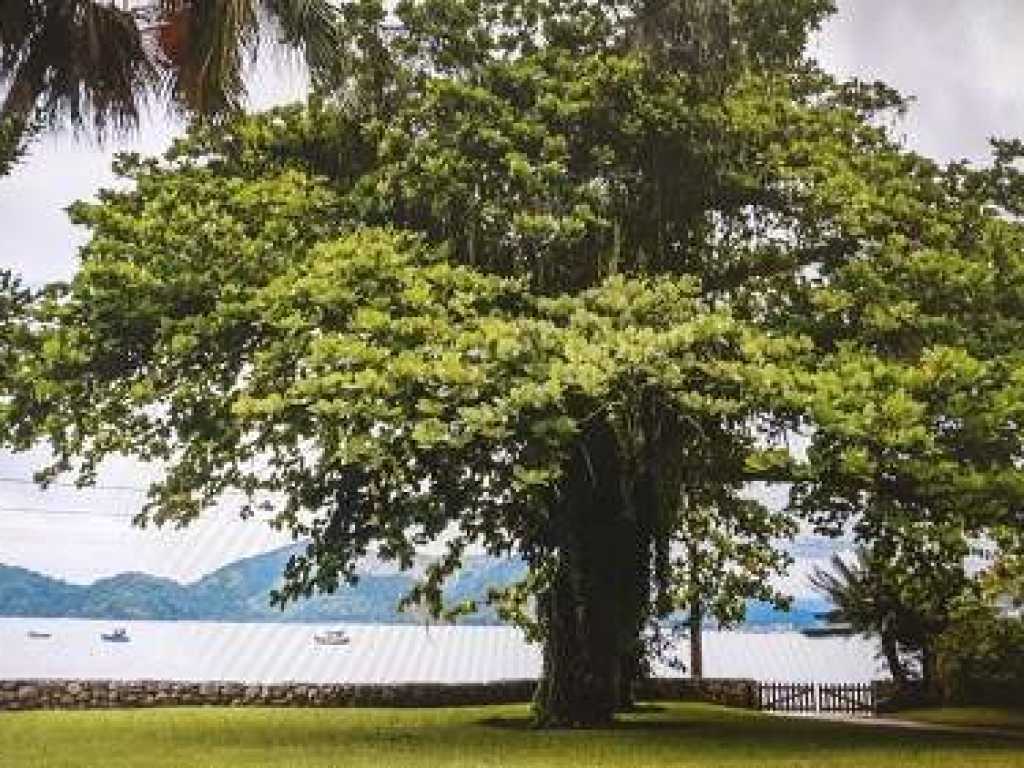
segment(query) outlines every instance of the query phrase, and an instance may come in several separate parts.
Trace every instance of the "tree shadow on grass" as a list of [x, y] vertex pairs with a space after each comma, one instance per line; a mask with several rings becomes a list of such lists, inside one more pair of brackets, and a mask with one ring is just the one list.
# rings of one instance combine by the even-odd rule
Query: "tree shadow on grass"
[[611, 733], [625, 731], [678, 731], [683, 734], [701, 725], [700, 722], [681, 719], [643, 719], [644, 715], [662, 715], [670, 710], [667, 707], [655, 704], [637, 705], [621, 715], [612, 723], [606, 726], [549, 729], [537, 728], [529, 715], [507, 715], [477, 719], [476, 724], [484, 727], [510, 731], [547, 733], [572, 732]]
[[593, 733], [640, 732], [676, 732], [680, 734], [691, 733], [703, 724], [696, 722], [657, 720], [618, 720], [608, 726], [553, 729], [537, 728], [530, 717], [493, 717], [475, 721], [478, 726], [505, 731], [527, 733], [570, 733], [574, 732]]
[[527, 732], [538, 730], [534, 726], [532, 718], [528, 716], [499, 716], [484, 718], [476, 721], [476, 724], [488, 728], [493, 728], [510, 731]]

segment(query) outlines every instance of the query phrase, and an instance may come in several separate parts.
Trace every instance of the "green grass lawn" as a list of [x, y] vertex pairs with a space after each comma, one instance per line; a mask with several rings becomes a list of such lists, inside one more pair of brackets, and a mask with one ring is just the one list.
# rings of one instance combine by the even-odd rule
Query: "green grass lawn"
[[897, 718], [933, 724], [995, 728], [1021, 732], [1024, 735], [1024, 709], [1012, 709], [989, 707], [940, 707], [902, 711], [895, 714]]
[[0, 767], [11, 768], [167, 766], [195, 768], [306, 767], [401, 767], [564, 766], [571, 768], [598, 766], [669, 768], [675, 766], [862, 766], [873, 768], [1024, 766], [1024, 741], [961, 735], [933, 734], [775, 717], [702, 705], [655, 705], [623, 718], [612, 730], [545, 733], [527, 728], [527, 707], [515, 706], [429, 710], [195, 709], [12, 713], [0, 715]]

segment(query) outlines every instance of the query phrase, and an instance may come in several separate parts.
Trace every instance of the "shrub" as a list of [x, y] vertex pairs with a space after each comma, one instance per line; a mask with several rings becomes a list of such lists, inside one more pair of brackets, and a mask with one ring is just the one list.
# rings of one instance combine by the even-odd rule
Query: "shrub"
[[1000, 617], [995, 610], [979, 604], [963, 610], [956, 620], [938, 640], [938, 672], [944, 698], [951, 703], [978, 704], [1001, 704], [1022, 706], [1021, 693], [1024, 688], [1024, 620]]

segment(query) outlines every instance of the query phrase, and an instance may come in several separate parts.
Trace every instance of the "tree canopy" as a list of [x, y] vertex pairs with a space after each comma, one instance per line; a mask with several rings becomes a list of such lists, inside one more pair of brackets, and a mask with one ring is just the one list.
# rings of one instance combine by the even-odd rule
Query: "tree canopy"
[[[0, 408], [0, 439], [19, 449], [47, 439], [56, 461], [42, 479], [73, 469], [88, 483], [104, 457], [123, 453], [166, 466], [142, 519], [184, 525], [229, 489], [273, 500], [276, 523], [310, 544], [287, 568], [282, 600], [336, 587], [369, 548], [405, 564], [426, 541], [445, 541], [448, 552], [416, 596], [439, 609], [440, 583], [473, 545], [527, 559], [546, 666], [537, 701], [541, 723], [602, 723], [628, 698], [647, 622], [669, 608], [680, 562], [672, 553], [699, 511], [761, 556], [798, 519], [826, 533], [852, 529], [865, 540], [926, 542], [966, 531], [997, 531], [1008, 548], [1019, 547], [1022, 287], [1019, 144], [1000, 144], [992, 167], [942, 166], [901, 147], [881, 126], [903, 100], [884, 85], [836, 81], [802, 53], [808, 36], [830, 10], [830, 2], [715, 0], [603, 3], [562, 0], [405, 0], [389, 16], [381, 3], [365, 0], [341, 5], [349, 43], [331, 82], [310, 103], [195, 129], [162, 160], [123, 157], [117, 170], [133, 184], [72, 208], [73, 218], [93, 232], [74, 280], [36, 296], [23, 314], [18, 369]], [[789, 520], [736, 492], [753, 480], [793, 484]]]

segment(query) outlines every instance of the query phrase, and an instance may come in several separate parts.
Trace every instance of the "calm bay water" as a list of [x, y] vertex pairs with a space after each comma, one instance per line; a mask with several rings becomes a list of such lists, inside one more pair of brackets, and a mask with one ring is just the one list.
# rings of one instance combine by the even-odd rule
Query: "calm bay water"
[[[355, 683], [452, 681], [467, 682], [535, 676], [541, 667], [538, 651], [524, 643], [516, 630], [503, 627], [422, 627], [379, 625], [344, 625], [351, 642], [343, 646], [320, 646], [313, 641], [314, 634], [327, 628], [322, 625], [190, 622], [119, 622], [82, 620], [0, 619], [0, 677], [123, 679], [216, 680], [247, 682], [351, 682]], [[125, 627], [132, 641], [128, 643], [103, 642], [99, 636], [115, 627]], [[50, 632], [51, 639], [29, 639], [29, 630]]]
[[[506, 627], [439, 627], [375, 625], [343, 625], [352, 642], [343, 646], [321, 646], [313, 642], [314, 634], [327, 628], [323, 625], [206, 623], [202, 622], [117, 622], [65, 619], [0, 619], [0, 679], [25, 678], [268, 682], [311, 682], [379, 683], [400, 682], [480, 682], [538, 677], [541, 667], [539, 648], [526, 644], [518, 630]], [[795, 632], [764, 633], [708, 632], [704, 636], [705, 674], [710, 677], [746, 677], [763, 680], [835, 682], [866, 682], [883, 676], [874, 643], [858, 638], [808, 638]], [[100, 635], [116, 627], [126, 628], [132, 642], [120, 644], [101, 641]], [[31, 630], [52, 633], [50, 639], [30, 639]], [[680, 674], [663, 668], [657, 674]]]

